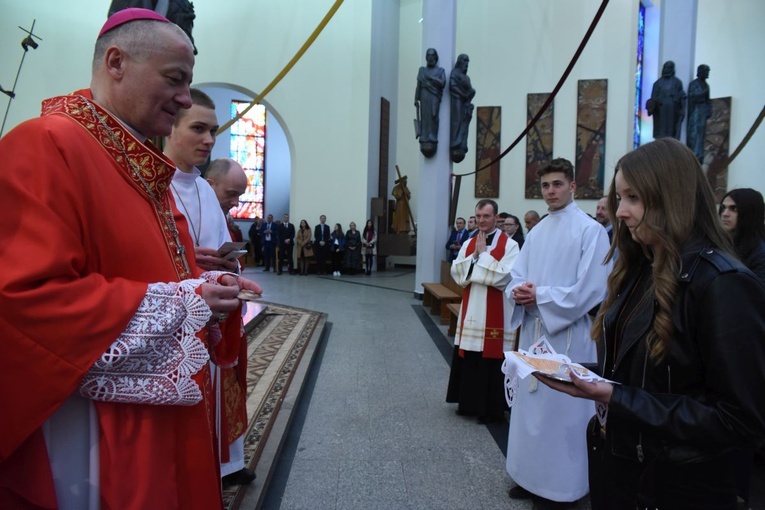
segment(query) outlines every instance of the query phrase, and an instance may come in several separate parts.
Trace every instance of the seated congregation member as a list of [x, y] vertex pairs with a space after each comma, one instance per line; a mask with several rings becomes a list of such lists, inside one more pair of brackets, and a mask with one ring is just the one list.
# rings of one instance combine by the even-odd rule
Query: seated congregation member
[[[193, 45], [182, 30], [151, 10], [127, 9], [110, 16], [96, 40], [90, 89], [45, 100], [41, 117], [24, 122], [0, 139], [5, 171], [0, 172], [0, 203], [7, 205], [0, 227], [0, 237], [6, 241], [2, 260], [14, 270], [0, 272], [0, 304], [2, 308], [0, 355], [0, 409], [3, 431], [0, 435], [0, 509], [180, 508], [206, 510], [222, 508], [212, 401], [207, 390], [210, 378], [207, 322], [239, 307], [239, 288], [262, 292], [254, 282], [216, 272], [202, 273], [194, 263], [193, 246], [187, 223], [174, 206], [169, 186], [176, 167], [148, 138], [169, 135], [179, 110], [191, 108], [189, 88], [194, 66]], [[189, 355], [179, 366], [168, 367], [162, 360], [185, 353]], [[151, 350], [140, 350], [150, 340]]]
[[365, 267], [365, 275], [371, 275], [373, 265], [373, 261], [376, 251], [377, 238], [373, 220], [369, 218], [362, 233], [363, 252]]
[[[531, 229], [512, 271], [512, 281], [505, 292], [514, 305], [511, 327], [520, 327], [519, 348], [529, 351], [543, 336], [557, 353], [565, 355], [577, 362], [595, 362], [596, 350], [590, 335], [591, 319], [587, 312], [602, 301], [610, 265], [603, 265], [609, 245], [605, 230], [580, 209], [573, 199], [576, 186], [573, 164], [564, 158], [557, 158], [537, 170], [542, 195], [548, 207], [548, 216]], [[517, 389], [510, 422], [506, 465], [508, 473], [518, 485], [510, 489], [510, 497], [516, 499], [536, 497], [538, 505], [550, 506], [576, 501], [587, 494], [585, 429], [593, 411], [592, 403], [570, 399], [531, 380], [521, 381]]]
[[504, 297], [503, 291], [511, 279], [510, 271], [519, 253], [517, 244], [496, 227], [497, 215], [497, 204], [492, 200], [480, 200], [475, 209], [478, 232], [473, 238], [463, 244], [451, 267], [451, 274], [457, 284], [463, 288], [446, 399], [449, 403], [457, 403], [457, 415], [477, 416], [479, 423], [504, 420], [504, 412], [507, 407], [504, 395], [504, 375], [501, 369], [505, 350], [511, 350], [515, 336], [509, 326], [513, 307]]
[[752, 390], [765, 387], [765, 316], [762, 312], [765, 288], [758, 278], [733, 256], [729, 240], [717, 217], [712, 190], [694, 154], [678, 140], [663, 137], [621, 157], [608, 196], [608, 210], [614, 221], [614, 241], [609, 258], [618, 250], [614, 269], [608, 280], [608, 293], [591, 330], [598, 344], [598, 364], [605, 377], [616, 382], [587, 383], [573, 376], [573, 386], [539, 379], [559, 391], [600, 403], [602, 422], [594, 419], [590, 425], [590, 489], [593, 509], [638, 508], [736, 509], [736, 486], [728, 466], [731, 449], [738, 447], [759, 447], [765, 445], [765, 392]]
[[341, 224], [336, 223], [333, 231], [331, 234], [331, 239], [330, 248], [332, 255], [332, 262], [333, 276], [341, 276], [341, 270], [345, 248], [345, 236], [343, 232]]
[[343, 263], [343, 266], [349, 274], [354, 275], [361, 271], [362, 265], [362, 251], [361, 234], [356, 228], [355, 222], [351, 222], [345, 236], [345, 251]]
[[457, 256], [462, 245], [469, 237], [469, 231], [467, 230], [464, 218], [458, 217], [455, 222], [455, 226], [452, 230], [446, 245], [447, 252], [447, 261], [451, 263]]
[[765, 208], [762, 193], [750, 188], [733, 189], [726, 194], [721, 203], [719, 211], [723, 227], [733, 237], [733, 245], [735, 252], [741, 261], [765, 283]]
[[313, 248], [311, 227], [308, 224], [306, 220], [301, 220], [296, 238], [296, 245], [298, 253], [298, 263], [300, 275], [308, 275], [308, 262], [310, 257], [313, 257]]

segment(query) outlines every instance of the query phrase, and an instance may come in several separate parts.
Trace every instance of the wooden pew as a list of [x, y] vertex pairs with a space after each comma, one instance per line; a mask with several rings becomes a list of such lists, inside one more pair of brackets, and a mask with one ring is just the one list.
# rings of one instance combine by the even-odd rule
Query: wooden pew
[[451, 264], [442, 260], [440, 271], [441, 283], [423, 283], [424, 292], [423, 295], [423, 305], [429, 308], [431, 313], [439, 315], [442, 324], [450, 324], [450, 312], [446, 306], [451, 303], [458, 303], [461, 301], [462, 289], [452, 278], [450, 272]]
[[446, 305], [449, 312], [449, 327], [447, 332], [448, 336], [454, 336], [456, 333], [456, 329], [459, 318], [460, 307], [460, 303], [450, 303]]

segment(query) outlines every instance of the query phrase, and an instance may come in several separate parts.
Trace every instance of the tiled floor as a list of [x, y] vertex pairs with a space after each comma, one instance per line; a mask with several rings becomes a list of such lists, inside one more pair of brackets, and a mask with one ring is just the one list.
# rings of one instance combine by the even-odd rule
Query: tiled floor
[[[326, 312], [332, 330], [319, 350], [263, 505], [266, 510], [329, 509], [385, 509], [531, 509], [531, 502], [509, 500], [507, 490], [514, 485], [503, 468], [507, 425], [490, 427], [476, 424], [473, 419], [454, 415], [455, 406], [444, 402], [449, 369], [445, 354], [452, 348], [445, 337], [446, 327], [436, 324], [422, 313], [419, 302], [413, 298], [414, 272], [406, 269], [358, 276], [324, 277], [266, 273], [250, 268], [245, 273], [263, 285], [265, 300]], [[752, 508], [765, 508], [763, 469], [759, 465]], [[590, 506], [586, 498], [573, 508], [586, 509]]]

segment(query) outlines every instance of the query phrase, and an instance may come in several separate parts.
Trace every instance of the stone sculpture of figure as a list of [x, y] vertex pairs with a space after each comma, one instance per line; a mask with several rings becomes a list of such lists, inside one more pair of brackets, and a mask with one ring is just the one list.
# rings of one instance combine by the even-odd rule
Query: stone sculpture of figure
[[[194, 44], [194, 40], [192, 36], [193, 24], [195, 17], [193, 5], [189, 0], [170, 0], [163, 2], [156, 0], [112, 0], [108, 13], [108, 16], [127, 8], [142, 8], [152, 10], [165, 17], [180, 27]], [[194, 46], [194, 55], [198, 53], [195, 44]]]
[[468, 129], [474, 107], [471, 101], [475, 95], [475, 89], [472, 88], [470, 79], [467, 75], [469, 58], [467, 54], [460, 54], [452, 71], [450, 77], [451, 112], [450, 123], [450, 150], [452, 162], [458, 163], [463, 160], [468, 149], [467, 145]]
[[707, 119], [712, 115], [712, 109], [710, 95], [710, 88], [706, 81], [709, 75], [710, 66], [703, 64], [698, 66], [697, 71], [697, 78], [689, 83], [688, 93], [687, 145], [694, 153], [700, 162], [704, 160], [704, 143]]
[[646, 104], [646, 109], [649, 116], [654, 115], [654, 139], [665, 137], [671, 137], [680, 140], [681, 123], [684, 117], [684, 105], [686, 97], [682, 81], [675, 76], [675, 65], [673, 61], [668, 61], [663, 65], [662, 75], [653, 85], [651, 97]]
[[417, 78], [417, 84], [414, 104], [417, 109], [417, 119], [416, 134], [419, 139], [421, 153], [426, 157], [431, 157], [436, 153], [438, 139], [439, 119], [439, 110], [442, 96], [446, 81], [444, 69], [436, 65], [438, 61], [438, 52], [433, 48], [429, 48], [426, 52], [426, 60], [427, 66], [420, 67]]
[[410, 208], [409, 201], [411, 197], [411, 193], [407, 186], [407, 177], [403, 176], [395, 181], [396, 184], [392, 190], [392, 194], [396, 200], [395, 210], [393, 214], [392, 225], [392, 231], [395, 233], [409, 233], [410, 229]]

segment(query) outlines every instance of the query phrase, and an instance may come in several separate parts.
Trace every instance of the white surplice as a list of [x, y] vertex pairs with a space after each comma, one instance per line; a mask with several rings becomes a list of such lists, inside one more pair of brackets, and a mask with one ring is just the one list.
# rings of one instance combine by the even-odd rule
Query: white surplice
[[[587, 313], [605, 298], [607, 277], [611, 266], [602, 264], [610, 246], [605, 229], [573, 203], [561, 210], [551, 212], [528, 235], [523, 248], [511, 271], [512, 280], [505, 290], [508, 301], [512, 302], [511, 289], [526, 282], [536, 284], [536, 306], [525, 307], [518, 304], [514, 308], [511, 327], [521, 326], [519, 348], [527, 350], [543, 334], [558, 353], [567, 355], [574, 362], [596, 362], [596, 347], [590, 335], [591, 320]], [[536, 495], [555, 501], [574, 501], [589, 493], [585, 428], [595, 411], [592, 401], [572, 397], [550, 389], [532, 378], [521, 381], [511, 413], [507, 453], [507, 471], [514, 481]]]
[[225, 242], [231, 241], [231, 237], [226, 219], [215, 192], [210, 185], [201, 175], [198, 169], [194, 168], [192, 172], [187, 173], [177, 169], [174, 175], [171, 188], [177, 208], [186, 218], [191, 236], [197, 246], [217, 249]]
[[[484, 339], [486, 324], [487, 302], [487, 287], [494, 287], [503, 291], [511, 280], [510, 271], [519, 253], [518, 244], [508, 237], [503, 257], [497, 261], [491, 254], [503, 233], [496, 229], [491, 245], [474, 261], [472, 254], [466, 257], [466, 250], [475, 240], [471, 239], [463, 244], [456, 259], [452, 263], [451, 274], [457, 284], [464, 288], [471, 284], [464, 323], [462, 319], [465, 299], [461, 304], [455, 338], [455, 345], [459, 345], [462, 350], [482, 352], [484, 348]], [[504, 323], [503, 350], [510, 350], [515, 337], [514, 332], [517, 327], [509, 328], [513, 308], [512, 304], [505, 301], [503, 305], [504, 313]]]

